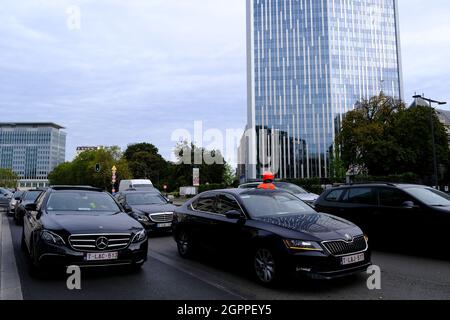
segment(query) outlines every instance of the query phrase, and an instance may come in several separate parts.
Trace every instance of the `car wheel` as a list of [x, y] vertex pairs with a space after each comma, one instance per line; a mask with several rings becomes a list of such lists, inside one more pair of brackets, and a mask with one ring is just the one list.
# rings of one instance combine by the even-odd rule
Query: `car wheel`
[[22, 226], [23, 221], [22, 223], [22, 219], [19, 219], [21, 218], [16, 215], [18, 214], [14, 214], [14, 218], [15, 224], [20, 226], [21, 224]]
[[21, 242], [21, 249], [25, 252], [27, 252], [28, 248], [27, 250], [27, 244], [26, 246], [24, 231], [22, 231]]
[[193, 247], [189, 234], [185, 231], [181, 231], [178, 236], [177, 239], [177, 244], [179, 255], [184, 258], [188, 258], [192, 257], [193, 253]]
[[271, 286], [278, 282], [278, 266], [274, 255], [270, 249], [264, 248], [259, 248], [255, 251], [254, 260], [254, 269], [257, 280], [264, 285]]

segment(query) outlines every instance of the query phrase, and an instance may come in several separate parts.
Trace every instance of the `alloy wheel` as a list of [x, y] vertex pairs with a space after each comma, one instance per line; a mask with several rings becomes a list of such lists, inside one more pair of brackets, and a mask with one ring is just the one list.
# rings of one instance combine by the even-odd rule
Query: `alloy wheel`
[[275, 264], [275, 260], [271, 252], [267, 249], [259, 249], [256, 251], [254, 265], [256, 274], [259, 280], [265, 284], [269, 284], [274, 282], [276, 269]]

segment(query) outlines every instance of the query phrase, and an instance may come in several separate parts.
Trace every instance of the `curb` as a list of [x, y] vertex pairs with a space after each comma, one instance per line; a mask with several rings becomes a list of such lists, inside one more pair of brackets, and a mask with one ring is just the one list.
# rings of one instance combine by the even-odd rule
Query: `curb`
[[6, 215], [6, 213], [1, 213], [0, 216], [0, 300], [23, 300], [23, 297], [20, 279], [14, 254], [11, 232], [9, 225], [9, 220]]

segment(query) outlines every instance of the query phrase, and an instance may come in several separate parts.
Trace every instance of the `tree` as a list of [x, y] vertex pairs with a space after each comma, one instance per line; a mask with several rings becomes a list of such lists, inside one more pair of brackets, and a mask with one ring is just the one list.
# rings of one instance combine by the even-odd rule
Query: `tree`
[[[113, 166], [117, 166], [117, 176], [118, 180], [123, 179], [129, 179], [131, 176], [128, 164], [125, 159], [121, 157], [120, 149], [118, 147], [110, 148], [83, 152], [71, 162], [64, 163], [56, 167], [49, 175], [49, 180], [52, 185], [88, 185], [101, 188], [105, 190], [111, 190], [112, 186], [112, 172], [111, 170]], [[100, 166], [100, 172], [96, 172], [95, 168], [98, 163]]]
[[173, 165], [172, 169], [174, 177], [178, 180], [180, 186], [187, 186], [192, 185], [192, 178], [193, 168], [200, 168], [200, 178], [201, 184], [222, 184], [226, 183], [227, 164], [219, 150], [208, 150], [204, 148], [199, 148], [194, 143], [190, 144], [187, 142], [179, 142], [175, 148], [175, 155], [178, 161]]
[[423, 178], [428, 177], [432, 174], [432, 153], [430, 115], [432, 117], [435, 129], [435, 138], [439, 162], [444, 166], [448, 166], [450, 154], [448, 144], [448, 139], [444, 128], [433, 110], [428, 107], [414, 107], [407, 109], [402, 102], [386, 96], [382, 93], [378, 96], [374, 97], [368, 101], [364, 100], [357, 105], [356, 109], [346, 114], [343, 121], [341, 129], [336, 139], [336, 147], [339, 151], [340, 157], [345, 167], [357, 166], [366, 168], [371, 176], [385, 176], [412, 173], [416, 174]]
[[162, 188], [163, 184], [167, 184], [169, 179], [169, 163], [159, 154], [159, 150], [153, 144], [145, 143], [140, 143], [129, 145], [124, 153], [124, 157], [128, 163], [131, 174], [134, 178], [145, 178], [151, 180], [157, 188]]
[[402, 102], [386, 96], [383, 93], [370, 99], [359, 102], [354, 110], [346, 114], [343, 121], [341, 129], [336, 139], [336, 143], [339, 147], [342, 160], [347, 168], [351, 166], [366, 167], [371, 174], [376, 175], [384, 175], [394, 169], [391, 159], [392, 157], [397, 158], [400, 151], [390, 135], [388, 130], [392, 124], [396, 113], [405, 110], [405, 106]]
[[0, 185], [1, 187], [10, 188], [15, 188], [17, 187], [17, 183], [19, 179], [18, 175], [13, 172], [12, 170], [8, 169], [0, 168]]

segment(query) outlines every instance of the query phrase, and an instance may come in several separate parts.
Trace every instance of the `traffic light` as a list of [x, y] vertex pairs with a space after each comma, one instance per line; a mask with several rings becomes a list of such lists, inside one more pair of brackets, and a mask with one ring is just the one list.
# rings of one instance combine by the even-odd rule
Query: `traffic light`
[[101, 167], [99, 163], [97, 163], [95, 167], [95, 172], [98, 173], [101, 171]]

